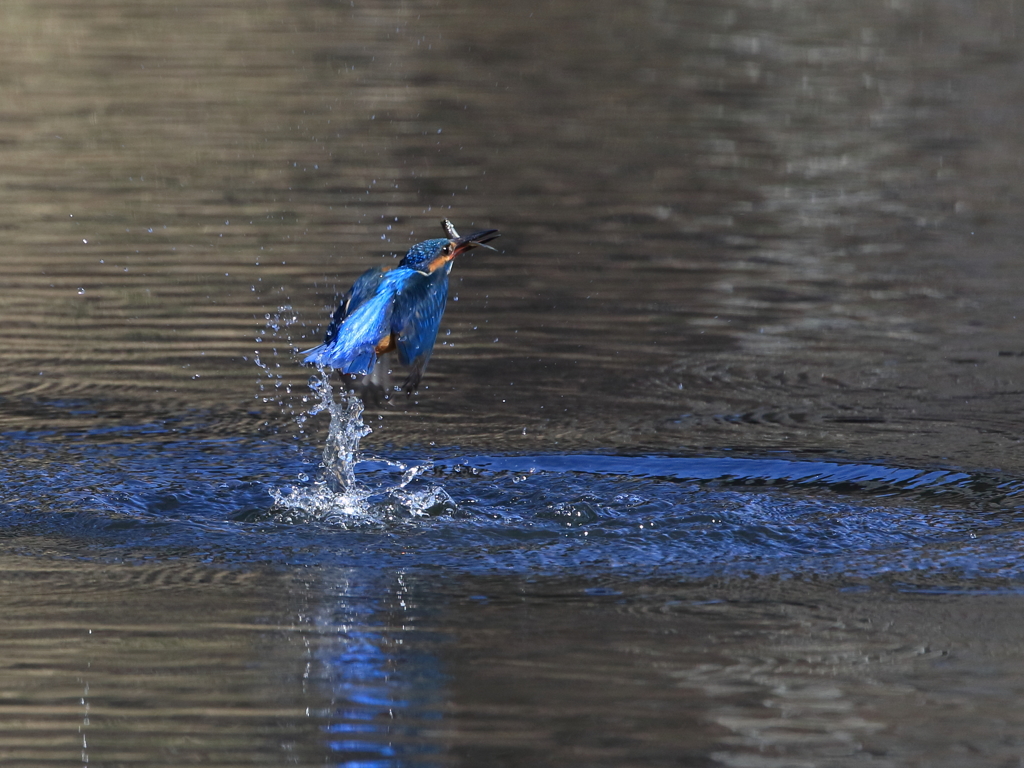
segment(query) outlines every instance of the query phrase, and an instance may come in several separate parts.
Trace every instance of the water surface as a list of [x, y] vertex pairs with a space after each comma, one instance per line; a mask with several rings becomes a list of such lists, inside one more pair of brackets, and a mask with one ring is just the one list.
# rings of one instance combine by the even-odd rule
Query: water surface
[[[55, 2], [7, 4], [0, 13], [0, 314], [6, 334], [0, 357], [0, 616], [0, 762], [15, 764], [135, 764], [944, 766], [1016, 764], [1024, 741], [1020, 637], [1023, 364], [1019, 176], [1021, 50], [1014, 6], [1004, 3], [526, 3], [500, 10], [483, 3], [108, 3], [84, 6]], [[336, 487], [325, 506], [282, 503], [315, 491], [330, 424], [293, 352], [315, 344], [337, 297], [359, 273], [438, 233], [442, 215], [461, 227], [500, 228], [502, 254], [475, 253], [457, 264], [438, 346], [419, 395], [369, 406], [355, 467], [360, 504]]]

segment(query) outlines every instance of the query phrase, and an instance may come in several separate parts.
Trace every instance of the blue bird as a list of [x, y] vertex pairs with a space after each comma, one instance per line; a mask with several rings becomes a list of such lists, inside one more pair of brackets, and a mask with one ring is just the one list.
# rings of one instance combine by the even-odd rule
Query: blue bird
[[340, 370], [343, 374], [368, 374], [373, 370], [378, 356], [396, 349], [400, 363], [411, 368], [402, 388], [409, 394], [418, 388], [431, 354], [447, 299], [448, 277], [456, 257], [478, 246], [494, 249], [486, 244], [500, 235], [496, 229], [482, 230], [461, 237], [447, 219], [442, 222], [448, 237], [422, 241], [411, 248], [396, 268], [373, 268], [362, 274], [345, 295], [334, 313], [322, 344], [305, 352], [304, 363]]

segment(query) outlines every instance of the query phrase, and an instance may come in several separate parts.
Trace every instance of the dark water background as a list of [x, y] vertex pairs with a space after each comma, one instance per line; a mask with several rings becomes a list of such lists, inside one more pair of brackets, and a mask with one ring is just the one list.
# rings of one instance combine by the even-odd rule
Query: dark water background
[[[964, 2], [473, 2], [112, 2], [7, 2], [0, 7], [0, 451], [0, 763], [6, 765], [683, 766], [1015, 766], [1024, 755], [1024, 514], [1024, 339], [1021, 185], [1024, 66], [1015, 0]], [[457, 263], [438, 346], [420, 395], [369, 409], [363, 451], [425, 470], [401, 494], [372, 497], [364, 516], [324, 521], [281, 513], [270, 492], [310, 485], [328, 429], [325, 414], [297, 422], [312, 400], [293, 350], [313, 345], [336, 298], [361, 271], [438, 234], [442, 215], [461, 228], [498, 227], [502, 254], [475, 253]], [[395, 467], [377, 459], [359, 466], [370, 488], [394, 483]]]

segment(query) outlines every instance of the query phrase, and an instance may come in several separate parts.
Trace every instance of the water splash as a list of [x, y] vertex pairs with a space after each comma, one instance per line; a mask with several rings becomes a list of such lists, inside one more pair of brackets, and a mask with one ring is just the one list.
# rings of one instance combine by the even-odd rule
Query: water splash
[[[360, 441], [373, 431], [362, 421], [363, 403], [355, 394], [344, 390], [335, 398], [328, 371], [322, 369], [308, 381], [316, 402], [310, 410], [296, 419], [301, 422], [326, 411], [330, 417], [329, 430], [315, 478], [310, 482], [305, 473], [298, 478], [302, 484], [270, 489], [276, 518], [283, 522], [317, 522], [346, 527], [381, 523], [454, 511], [455, 505], [449, 494], [440, 486], [419, 484], [417, 479], [433, 466], [431, 462], [407, 463], [359, 452]], [[367, 469], [366, 479], [362, 481], [356, 477], [357, 466]]]
[[[278, 306], [276, 311], [264, 313], [264, 325], [259, 330], [254, 341], [258, 345], [253, 351], [252, 361], [261, 371], [257, 384], [258, 391], [254, 398], [265, 404], [276, 404], [283, 413], [294, 418], [299, 427], [300, 436], [303, 431], [303, 420], [297, 417], [297, 408], [292, 392], [292, 387], [282, 372], [282, 366], [279, 358], [279, 347], [281, 356], [298, 353], [298, 348], [293, 337], [293, 328], [299, 321], [298, 315], [290, 304], [283, 304]], [[266, 421], [265, 426], [271, 425]]]

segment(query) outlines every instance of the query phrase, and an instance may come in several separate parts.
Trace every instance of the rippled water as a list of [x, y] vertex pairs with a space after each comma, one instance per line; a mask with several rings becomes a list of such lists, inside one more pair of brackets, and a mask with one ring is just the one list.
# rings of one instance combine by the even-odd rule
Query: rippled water
[[[335, 764], [348, 766], [517, 765], [932, 766], [1017, 765], [1023, 749], [1021, 628], [1024, 357], [1020, 204], [1021, 47], [1013, 3], [525, 3], [147, 3], [70, 4], [60, 0], [0, 7], [0, 319], [5, 332], [0, 357], [0, 764]], [[362, 406], [297, 364], [353, 277], [439, 232], [442, 215], [461, 227], [500, 228], [502, 253], [460, 257], [437, 347], [420, 394]]]
[[326, 560], [390, 569], [430, 565], [473, 574], [520, 572], [538, 575], [661, 577], [688, 580], [729, 575], [825, 574], [844, 579], [898, 576], [903, 586], [946, 591], [979, 588], [993, 578], [1002, 590], [1016, 591], [1023, 574], [1015, 550], [1020, 533], [1023, 481], [992, 474], [777, 459], [689, 458], [595, 454], [450, 455], [436, 460], [360, 457], [352, 485], [338, 488], [306, 457], [268, 442], [233, 439], [68, 447], [22, 436], [16, 450], [25, 460], [5, 473], [5, 527], [12, 532], [82, 536], [76, 551], [81, 556], [160, 557], [151, 547], [194, 546], [197, 536], [221, 561], [310, 565]]

